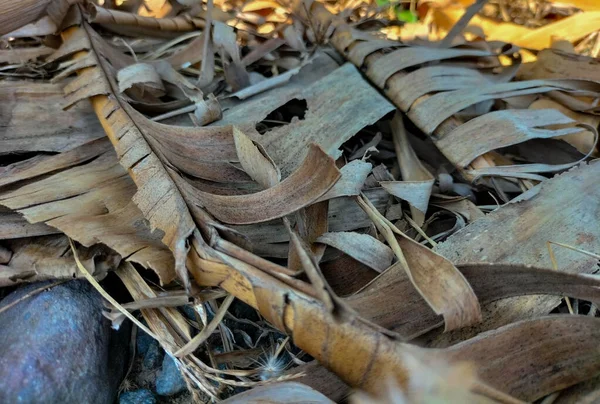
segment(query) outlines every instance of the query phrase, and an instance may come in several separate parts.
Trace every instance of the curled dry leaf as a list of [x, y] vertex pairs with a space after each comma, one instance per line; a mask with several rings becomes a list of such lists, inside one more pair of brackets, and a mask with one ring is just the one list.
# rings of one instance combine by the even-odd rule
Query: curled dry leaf
[[330, 246], [340, 250], [358, 261], [370, 267], [378, 272], [382, 272], [389, 267], [394, 256], [393, 251], [387, 246], [375, 238], [366, 234], [350, 232], [339, 232], [337, 233], [326, 233], [320, 236], [316, 241]]
[[[457, 266], [469, 282], [482, 304], [488, 304], [508, 297], [540, 294], [559, 296], [565, 295], [585, 300], [596, 301], [600, 298], [599, 281], [584, 276], [563, 273], [552, 270], [519, 265], [481, 264], [466, 264]], [[356, 294], [345, 299], [349, 304], [363, 316], [386, 328], [394, 331], [409, 340], [441, 325], [441, 319], [430, 309], [422, 304], [421, 298], [411, 284], [399, 264], [395, 264], [372, 281]]]
[[88, 3], [86, 8], [88, 21], [100, 24], [108, 24], [118, 26], [132, 26], [162, 31], [192, 31], [200, 28], [204, 28], [205, 24], [204, 20], [195, 18], [191, 18], [184, 16], [180, 16], [172, 18], [160, 18], [148, 17], [126, 12], [104, 8], [92, 3]]
[[481, 321], [481, 315], [479, 303], [471, 287], [465, 278], [451, 262], [405, 235], [379, 213], [368, 201], [360, 197], [357, 202], [369, 216], [388, 243], [399, 261], [398, 265], [403, 269], [414, 286], [432, 309], [438, 314], [443, 314], [447, 331]]
[[165, 94], [166, 91], [163, 85], [161, 78], [158, 73], [152, 65], [147, 63], [138, 63], [127, 66], [117, 72], [117, 77], [119, 88], [119, 92], [122, 93], [134, 86], [138, 86], [141, 91], [146, 91], [154, 96], [159, 97]]

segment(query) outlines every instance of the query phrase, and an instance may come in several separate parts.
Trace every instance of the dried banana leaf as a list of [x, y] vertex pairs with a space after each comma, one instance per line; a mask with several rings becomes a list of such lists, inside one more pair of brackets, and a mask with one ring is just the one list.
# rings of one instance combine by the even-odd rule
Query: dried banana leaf
[[62, 111], [63, 98], [62, 85], [38, 82], [12, 81], [1, 81], [0, 86], [0, 154], [9, 153], [38, 152], [63, 152], [98, 138], [106, 136], [89, 106], [79, 106], [68, 111]]
[[[501, 66], [495, 57], [503, 53], [509, 54], [513, 51], [497, 43], [485, 50], [474, 43], [466, 43], [460, 48], [440, 48], [423, 46], [409, 46], [396, 42], [381, 39], [350, 27], [340, 18], [333, 15], [320, 3], [298, 1], [296, 5], [296, 12], [310, 21], [312, 25], [332, 30], [330, 41], [338, 51], [359, 68], [364, 70], [366, 76], [390, 98], [424, 132], [431, 135], [434, 142], [441, 140], [462, 123], [456, 114], [476, 104], [487, 105], [482, 111], [487, 112], [492, 104], [481, 104], [494, 99], [510, 99], [534, 94], [549, 93], [562, 103], [569, 102], [569, 108], [593, 112], [596, 106], [588, 102], [577, 102], [575, 96], [598, 97], [600, 88], [595, 81], [589, 79], [589, 74], [578, 80], [569, 80], [562, 78], [551, 78], [506, 83], [514, 74], [518, 65], [517, 60], [497, 74], [490, 74], [488, 68]], [[476, 145], [487, 142], [484, 132], [470, 133], [472, 142]], [[440, 147], [441, 151], [452, 161], [461, 161], [454, 154], [454, 147]], [[468, 172], [462, 171], [467, 178], [473, 179], [484, 171]], [[556, 171], [558, 167], [537, 166], [535, 170]], [[501, 175], [505, 173], [491, 170], [486, 175]], [[486, 165], [478, 159], [473, 165]], [[541, 127], [547, 126], [542, 122], [536, 122]], [[428, 66], [429, 62], [436, 62], [436, 65]], [[415, 69], [411, 72], [404, 71], [408, 68]], [[544, 179], [539, 176], [534, 176], [538, 180]], [[518, 171], [526, 170], [519, 166]], [[494, 144], [493, 149], [501, 146]]]
[[[479, 219], [437, 246], [435, 250], [457, 264], [477, 262], [529, 265], [548, 267], [552, 265], [546, 243], [551, 240], [589, 251], [598, 251], [600, 247], [600, 236], [596, 213], [600, 196], [596, 181], [600, 171], [600, 164], [593, 162], [589, 164], [560, 175], [533, 188], [516, 200]], [[498, 327], [508, 323], [547, 314], [559, 303], [560, 299], [551, 297], [530, 297], [503, 300], [488, 306], [484, 313], [484, 323], [479, 326], [436, 338], [435, 345], [444, 345], [463, 340], [480, 332]], [[564, 248], [554, 248], [558, 269], [571, 273], [590, 273], [596, 270], [596, 260], [580, 253]]]
[[[30, 223], [34, 223], [39, 234], [49, 226], [58, 229], [86, 246], [102, 243], [112, 248], [125, 258], [155, 270], [163, 283], [170, 283], [175, 275], [172, 268], [173, 257], [162, 244], [157, 233], [151, 233], [145, 221], [131, 199], [135, 192], [135, 186], [119, 164], [107, 138], [103, 138], [58, 155], [29, 160], [9, 166], [0, 176], [0, 184], [6, 187], [0, 189], [0, 203], [22, 214]], [[27, 180], [35, 180], [14, 189], [14, 185]], [[26, 231], [28, 235], [36, 234], [29, 226]]]

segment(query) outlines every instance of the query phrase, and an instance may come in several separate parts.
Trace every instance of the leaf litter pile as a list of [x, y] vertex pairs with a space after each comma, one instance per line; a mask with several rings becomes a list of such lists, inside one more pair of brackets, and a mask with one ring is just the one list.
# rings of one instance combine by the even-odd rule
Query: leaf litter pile
[[[246, 3], [214, 0], [85, 3], [71, 0], [2, 2], [0, 64], [0, 154], [0, 287], [50, 279], [87, 278], [107, 299], [105, 314], [116, 328], [129, 317], [174, 359], [195, 401], [331, 402], [349, 399], [353, 402], [573, 402], [597, 399], [600, 389], [600, 320], [596, 318], [600, 281], [595, 275], [600, 255], [600, 164], [596, 164], [600, 103], [600, 6], [590, 1], [516, 3], [507, 9], [503, 2], [467, 1], [385, 3], [252, 0]], [[123, 283], [129, 297], [119, 303], [103, 289], [109, 283]], [[195, 322], [182, 314], [182, 308], [193, 309]]]

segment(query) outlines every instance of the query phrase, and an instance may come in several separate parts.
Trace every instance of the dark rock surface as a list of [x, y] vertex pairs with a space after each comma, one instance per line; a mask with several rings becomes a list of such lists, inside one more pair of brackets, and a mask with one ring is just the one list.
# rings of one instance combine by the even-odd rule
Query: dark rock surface
[[141, 356], [145, 355], [148, 350], [150, 346], [155, 340], [143, 331], [140, 329], [138, 329], [136, 339], [136, 353]]
[[156, 404], [156, 399], [150, 390], [146, 389], [139, 389], [131, 391], [122, 393], [119, 398], [119, 404]]
[[[0, 403], [100, 403], [113, 404], [126, 366], [130, 326], [125, 324], [118, 333], [111, 331], [109, 322], [101, 314], [103, 307], [102, 298], [85, 280], [73, 280], [26, 298], [0, 314]], [[53, 282], [44, 282], [26, 286], [16, 290], [0, 302], [0, 309], [39, 287]]]
[[162, 369], [156, 380], [156, 394], [163, 396], [171, 396], [181, 392], [187, 389], [186, 384], [175, 362], [169, 355], [165, 355], [163, 362]]
[[161, 363], [162, 359], [163, 359], [164, 351], [156, 340], [152, 340], [149, 345], [143, 357], [143, 369], [147, 371], [157, 369]]

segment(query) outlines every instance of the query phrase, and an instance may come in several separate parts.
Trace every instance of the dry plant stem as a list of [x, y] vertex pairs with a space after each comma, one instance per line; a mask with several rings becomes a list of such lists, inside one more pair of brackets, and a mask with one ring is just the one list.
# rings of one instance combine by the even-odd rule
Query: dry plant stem
[[16, 300], [0, 308], [0, 314], [14, 306], [19, 303], [35, 295], [71, 280], [72, 279], [64, 279], [38, 288], [28, 293]]
[[100, 294], [116, 308], [147, 334], [160, 342], [160, 339], [150, 330], [145, 326], [138, 320], [105, 291], [102, 287], [90, 273], [81, 262], [78, 256], [77, 251], [71, 239], [69, 241], [73, 254], [78, 269], [82, 272], [85, 277]]
[[298, 275], [298, 271], [293, 271], [286, 267], [281, 266], [251, 253], [230, 242], [223, 239], [217, 239], [214, 246], [217, 250], [239, 259], [249, 264], [259, 268], [268, 268], [270, 273], [274, 274], [277, 273], [283, 274], [289, 276], [294, 276]]
[[421, 227], [416, 223], [407, 215], [405, 215], [405, 218], [408, 222], [425, 240], [433, 247], [437, 246], [437, 243], [429, 237]]
[[[558, 271], [558, 264], [553, 250], [550, 242], [547, 242], [546, 244], [548, 251], [552, 264], [554, 270]], [[571, 302], [568, 296], [564, 296], [565, 301], [569, 310], [570, 314], [574, 314], [574, 311], [572, 307]]]
[[183, 347], [175, 352], [175, 356], [180, 357], [193, 353], [197, 348], [209, 338], [216, 329], [221, 322], [224, 316], [235, 297], [232, 295], [228, 295], [225, 299], [223, 303], [210, 323], [204, 327], [202, 331]]
[[600, 255], [591, 252], [575, 247], [565, 244], [557, 242], [551, 241], [546, 242], [549, 244], [553, 244], [559, 246], [575, 251], [579, 252], [583, 254], [600, 260]]
[[121, 305], [128, 310], [132, 311], [142, 309], [156, 308], [167, 307], [177, 307], [186, 305], [190, 303], [189, 297], [183, 295], [179, 296], [171, 296], [150, 298], [142, 300], [135, 301]]

